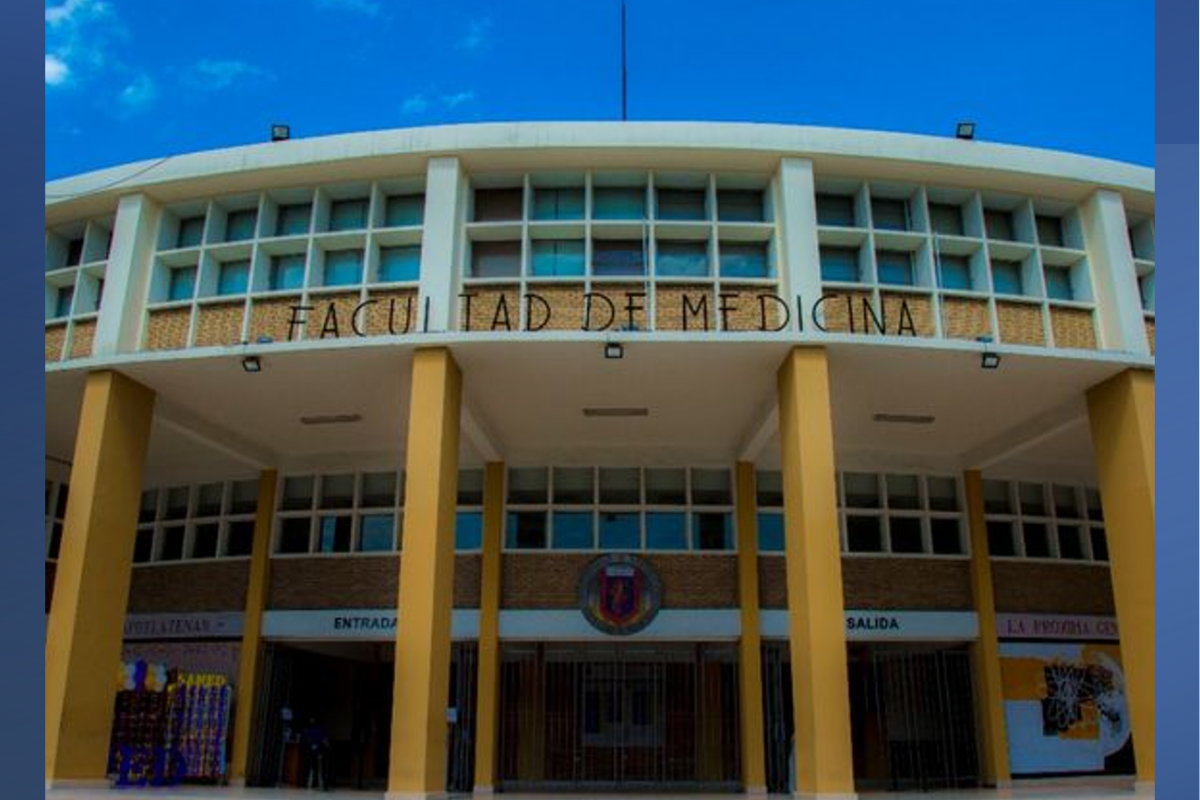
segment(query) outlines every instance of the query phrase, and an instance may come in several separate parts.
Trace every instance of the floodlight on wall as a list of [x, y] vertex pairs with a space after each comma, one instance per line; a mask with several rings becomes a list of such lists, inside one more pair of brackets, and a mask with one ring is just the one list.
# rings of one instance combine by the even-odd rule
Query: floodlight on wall
[[250, 373], [258, 373], [262, 371], [262, 364], [258, 356], [243, 356], [242, 367], [245, 372]]
[[290, 140], [290, 126], [286, 124], [275, 123], [271, 125], [270, 130], [271, 141], [275, 142]]
[[999, 368], [1001, 361], [1001, 357], [999, 353], [991, 350], [989, 346], [992, 341], [992, 337], [988, 336], [981, 336], [975, 339], [983, 344], [983, 350], [980, 363], [981, 369], [990, 370], [994, 370]]
[[605, 344], [604, 351], [604, 357], [607, 359], [622, 359], [624, 355], [623, 344], [616, 342], [609, 342]]
[[956, 124], [956, 138], [963, 140], [974, 140], [976, 131], [976, 123], [972, 121], [961, 121]]

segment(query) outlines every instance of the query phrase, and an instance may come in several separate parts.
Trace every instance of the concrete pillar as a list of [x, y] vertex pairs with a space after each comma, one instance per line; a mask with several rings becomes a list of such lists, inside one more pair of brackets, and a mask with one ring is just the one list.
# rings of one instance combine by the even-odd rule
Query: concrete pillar
[[738, 580], [741, 632], [739, 643], [739, 672], [742, 781], [747, 794], [766, 795], [765, 732], [762, 681], [757, 538], [757, 501], [754, 468], [753, 463], [739, 462], [736, 466], [736, 512]]
[[854, 798], [846, 638], [827, 354], [823, 348], [796, 347], [786, 357], [777, 376], [784, 494], [786, 571], [796, 748], [797, 798]]
[[244, 786], [251, 744], [252, 724], [258, 687], [258, 675], [261, 652], [261, 636], [262, 616], [266, 608], [269, 584], [270, 553], [278, 473], [274, 470], [265, 470], [260, 474], [258, 490], [254, 531], [244, 614], [236, 699], [229, 776], [232, 783]]
[[454, 543], [461, 395], [461, 373], [448, 349], [430, 347], [414, 353], [407, 440], [405, 513], [398, 602], [391, 749], [387, 798], [422, 797], [441, 793], [445, 784], [452, 594], [454, 571]]
[[[801, 299], [792, 312], [797, 315], [806, 314], [821, 295], [822, 290], [817, 232], [815, 185], [812, 161], [800, 158], [783, 158], [778, 174], [778, 197], [777, 218], [780, 222], [783, 288], [783, 294], [788, 297], [789, 304], [795, 303], [798, 295]], [[809, 331], [812, 327], [811, 315], [803, 318], [804, 330]], [[793, 318], [793, 326], [800, 322]]]
[[1093, 192], [1080, 207], [1080, 217], [1094, 285], [1102, 345], [1106, 349], [1124, 351], [1149, 357], [1150, 351], [1123, 203], [1120, 195], [1112, 190], [1102, 189]]
[[504, 463], [488, 463], [485, 471], [481, 580], [475, 748], [475, 768], [474, 791], [478, 793], [492, 793], [495, 787], [498, 740], [498, 702], [500, 659], [498, 627], [501, 593], [501, 554], [504, 499]]
[[137, 351], [144, 307], [146, 301], [161, 212], [160, 205], [142, 193], [120, 198], [113, 228], [112, 247], [105, 270], [105, 288], [100, 307], [92, 351], [92, 356], [106, 356]]
[[131, 580], [134, 541], [155, 397], [153, 391], [118, 373], [103, 370], [87, 375], [74, 453], [71, 486], [56, 577], [55, 595], [47, 626], [45, 662], [45, 777], [47, 787], [77, 782], [103, 784], [105, 780], [125, 616]]
[[460, 235], [466, 214], [467, 182], [457, 158], [439, 157], [430, 159], [427, 170], [420, 271], [419, 308], [420, 330], [427, 332], [443, 332], [456, 329], [458, 325], [458, 295], [460, 284]]
[[1106, 531], [1114, 597], [1120, 634], [1121, 658], [1124, 671], [1139, 787], [1153, 791], [1155, 758], [1155, 383], [1153, 371], [1127, 370], [1087, 391], [1087, 404]]
[[976, 470], [964, 472], [964, 484], [971, 553], [971, 582], [979, 628], [979, 639], [973, 646], [972, 667], [974, 675], [977, 728], [979, 733], [980, 768], [985, 785], [1006, 788], [1011, 787], [1011, 778], [999, 656], [995, 601], [985, 516], [982, 474]]

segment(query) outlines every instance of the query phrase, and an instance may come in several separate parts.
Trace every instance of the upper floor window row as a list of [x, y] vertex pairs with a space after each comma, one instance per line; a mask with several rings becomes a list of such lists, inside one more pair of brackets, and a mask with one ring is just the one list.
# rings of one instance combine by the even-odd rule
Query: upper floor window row
[[46, 231], [45, 250], [45, 271], [49, 273], [61, 270], [75, 269], [85, 266], [100, 265], [108, 259], [113, 244], [113, 217], [107, 217], [63, 226]]

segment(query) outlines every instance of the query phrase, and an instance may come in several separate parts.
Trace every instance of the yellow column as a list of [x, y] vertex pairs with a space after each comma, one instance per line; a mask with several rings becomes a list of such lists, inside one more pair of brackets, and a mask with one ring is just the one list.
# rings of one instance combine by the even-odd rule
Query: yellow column
[[736, 466], [736, 492], [738, 581], [741, 629], [739, 644], [740, 719], [743, 784], [747, 794], [766, 794], [766, 780], [762, 684], [757, 535], [757, 505], [754, 464], [740, 461]]
[[501, 555], [504, 496], [504, 465], [498, 461], [486, 465], [483, 504], [483, 523], [477, 693], [474, 791], [478, 793], [492, 793], [495, 787], [498, 726], [498, 699], [500, 660], [498, 633], [498, 624], [501, 594]]
[[268, 595], [271, 538], [276, 494], [277, 474], [276, 470], [266, 470], [260, 473], [254, 531], [245, 606], [235, 709], [235, 714], [229, 775], [232, 783], [244, 786], [251, 741], [251, 728], [255, 707], [261, 646], [261, 626]]
[[786, 570], [795, 726], [797, 794], [804, 797], [850, 798], [854, 793], [843, 591], [836, 503], [835, 472], [827, 358], [824, 348], [796, 347], [788, 354], [778, 374], [778, 396], [784, 493]]
[[407, 436], [405, 515], [401, 561], [395, 658], [395, 673], [388, 797], [421, 797], [444, 790], [446, 762], [446, 706], [448, 701], [453, 571], [461, 383], [461, 374], [450, 352], [444, 348], [418, 349], [413, 358], [410, 412]]
[[1090, 425], [1105, 521], [1114, 598], [1120, 634], [1121, 656], [1126, 682], [1126, 696], [1130, 713], [1138, 782], [1153, 785], [1155, 772], [1155, 395], [1154, 373], [1142, 370], [1128, 370], [1088, 390], [1087, 399]]
[[964, 481], [971, 550], [971, 581], [979, 628], [979, 637], [974, 647], [972, 666], [976, 691], [976, 702], [982, 775], [985, 785], [1000, 787], [1010, 787], [1011, 780], [998, 646], [998, 638], [994, 592], [984, 510], [983, 482], [980, 471], [972, 470], [964, 473]]
[[86, 379], [72, 467], [71, 486], [56, 577], [55, 595], [47, 626], [45, 662], [45, 777], [47, 786], [75, 781], [98, 782], [105, 779], [120, 656], [129, 588], [136, 526], [155, 397], [149, 389], [114, 371], [92, 372]]

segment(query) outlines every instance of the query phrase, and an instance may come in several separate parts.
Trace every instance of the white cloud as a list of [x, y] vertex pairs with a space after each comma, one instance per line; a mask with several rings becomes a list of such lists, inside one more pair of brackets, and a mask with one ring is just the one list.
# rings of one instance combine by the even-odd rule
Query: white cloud
[[315, 6], [320, 9], [332, 11], [342, 11], [362, 14], [368, 16], [378, 16], [382, 9], [382, 5], [374, 0], [315, 0]]
[[428, 102], [423, 94], [416, 94], [405, 99], [401, 107], [401, 112], [405, 114], [420, 114], [428, 109]]
[[458, 106], [471, 101], [475, 99], [475, 92], [470, 90], [444, 95], [440, 98], [442, 103], [448, 108], [454, 109]]
[[459, 49], [472, 51], [482, 48], [487, 42], [492, 22], [488, 17], [469, 20], [467, 31], [456, 44]]
[[236, 59], [202, 59], [193, 64], [184, 77], [184, 82], [198, 89], [220, 90], [239, 82], [258, 79], [266, 80], [273, 77], [270, 73], [248, 62]]
[[49, 54], [45, 54], [45, 85], [50, 86], [56, 86], [60, 85], [66, 81], [69, 75], [70, 71], [68, 64], [57, 56]]
[[127, 111], [134, 112], [140, 110], [154, 101], [158, 93], [157, 87], [152, 79], [147, 74], [140, 74], [134, 80], [124, 87], [118, 97], [121, 104]]
[[73, 78], [81, 78], [104, 69], [110, 62], [109, 53], [115, 40], [127, 39], [128, 33], [109, 5], [101, 0], [65, 0], [65, 2], [45, 7], [45, 52], [47, 56], [47, 83], [51, 83], [52, 71], [57, 75], [56, 68], [51, 66], [52, 59], [67, 67]]
[[103, 11], [107, 9], [104, 3], [91, 0], [67, 0], [60, 5], [45, 7], [45, 22], [52, 26], [58, 26], [72, 21], [78, 12], [92, 6], [96, 11]]

